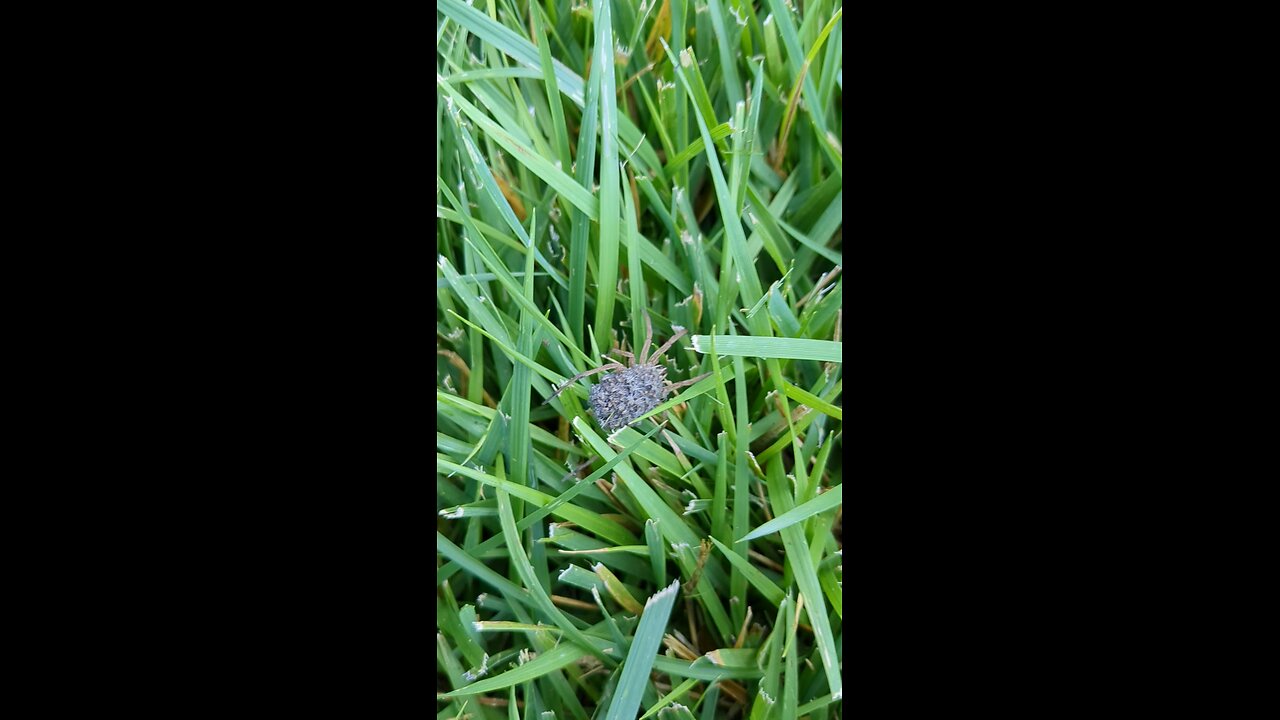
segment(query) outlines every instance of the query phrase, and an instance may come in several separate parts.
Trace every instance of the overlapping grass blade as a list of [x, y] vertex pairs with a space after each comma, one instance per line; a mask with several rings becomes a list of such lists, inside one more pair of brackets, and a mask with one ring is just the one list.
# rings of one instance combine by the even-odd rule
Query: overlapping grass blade
[[650, 597], [645, 606], [625, 661], [614, 698], [605, 720], [631, 720], [635, 717], [659, 647], [678, 594], [680, 582], [676, 579], [672, 584]]
[[566, 633], [566, 639], [571, 640], [601, 660], [607, 665], [612, 665], [612, 660], [598, 648], [593, 645], [588, 639], [553, 603], [536, 576], [534, 570], [524, 549], [520, 534], [516, 529], [509, 496], [503, 489], [499, 488], [497, 494], [499, 513], [502, 530], [512, 557], [512, 564], [533, 599], [533, 604], [543, 615]]
[[[772, 604], [776, 606], [780, 604], [785, 595], [781, 589], [758, 569], [742, 554], [714, 538], [711, 538], [713, 543], [719, 548], [736, 570]], [[745, 602], [738, 604], [745, 606]]]
[[[834, 636], [825, 610], [826, 604], [818, 581], [816, 569], [810, 555], [802, 530], [796, 525], [789, 525], [781, 530], [788, 564], [792, 569], [796, 583], [804, 600], [814, 632], [815, 641], [831, 694], [836, 700], [842, 696], [842, 682], [839, 664], [836, 655]], [[791, 500], [784, 487], [783, 468], [780, 458], [774, 458], [768, 466], [769, 494], [776, 514], [780, 516], [790, 509]]]
[[837, 507], [842, 501], [842, 485], [838, 485], [830, 490], [786, 512], [763, 524], [742, 538], [739, 542], [750, 540], [771, 534], [801, 522], [815, 515]]
[[553, 649], [518, 667], [500, 675], [485, 679], [448, 693], [448, 697], [459, 697], [492, 692], [536, 679], [576, 662], [581, 658], [589, 654], [587, 650], [572, 643], [562, 643]]

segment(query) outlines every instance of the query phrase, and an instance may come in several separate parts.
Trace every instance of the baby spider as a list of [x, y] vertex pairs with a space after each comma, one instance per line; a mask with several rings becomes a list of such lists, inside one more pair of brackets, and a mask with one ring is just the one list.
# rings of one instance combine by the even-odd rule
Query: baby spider
[[626, 426], [658, 405], [668, 393], [706, 378], [710, 373], [676, 383], [668, 383], [665, 377], [666, 367], [658, 364], [658, 360], [687, 330], [681, 327], [652, 357], [646, 356], [652, 341], [652, 325], [647, 313], [645, 317], [646, 336], [638, 360], [632, 353], [619, 349], [615, 350], [631, 360], [628, 368], [615, 360], [597, 368], [577, 374], [558, 387], [550, 397], [554, 397], [578, 379], [607, 370], [620, 371], [606, 376], [589, 391], [589, 402], [599, 424], [607, 433]]

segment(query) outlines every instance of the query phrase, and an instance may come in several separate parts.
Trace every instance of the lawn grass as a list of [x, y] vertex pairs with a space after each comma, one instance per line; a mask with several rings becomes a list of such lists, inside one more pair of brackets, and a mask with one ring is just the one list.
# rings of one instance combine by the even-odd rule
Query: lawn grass
[[[842, 718], [842, 137], [842, 0], [550, 0], [529, 4], [498, 0], [443, 0], [438, 4], [437, 59], [437, 718], [541, 719]], [[565, 381], [616, 358], [615, 347], [640, 353], [648, 316], [655, 346], [685, 330], [663, 359], [669, 382], [706, 377], [677, 390], [625, 429], [605, 433], [591, 414], [587, 390], [604, 375]]]

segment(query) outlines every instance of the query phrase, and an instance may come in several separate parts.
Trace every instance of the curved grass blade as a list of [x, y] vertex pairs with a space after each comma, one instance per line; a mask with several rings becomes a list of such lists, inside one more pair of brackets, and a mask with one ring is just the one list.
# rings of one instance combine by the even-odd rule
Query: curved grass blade
[[[639, 544], [637, 539], [620, 526], [603, 518], [599, 514], [571, 504], [566, 504], [556, 508], [552, 512], [567, 521], [575, 523], [607, 540], [620, 544], [628, 545]], [[552, 497], [535, 489], [487, 474], [466, 466], [459, 465], [448, 459], [437, 455], [437, 468], [445, 470], [474, 479], [491, 486], [510, 493], [520, 499], [540, 507], [553, 502]]]
[[[500, 524], [511, 555], [511, 562], [534, 601], [535, 606], [556, 625], [565, 631], [566, 637], [585, 649], [607, 665], [613, 665], [613, 660], [589, 642], [587, 638], [552, 602], [548, 594], [539, 581], [524, 549], [521, 534], [516, 528], [509, 495], [499, 487], [497, 494]], [[501, 463], [499, 463], [499, 473], [501, 473]]]
[[571, 643], [562, 643], [551, 650], [540, 654], [534, 659], [501, 675], [485, 679], [446, 694], [448, 698], [486, 693], [511, 687], [517, 684], [533, 680], [572, 664], [588, 654], [588, 650]]

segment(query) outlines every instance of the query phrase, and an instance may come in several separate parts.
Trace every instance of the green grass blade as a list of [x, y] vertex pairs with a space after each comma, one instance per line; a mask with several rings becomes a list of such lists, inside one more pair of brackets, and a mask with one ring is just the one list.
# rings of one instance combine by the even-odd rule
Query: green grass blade
[[[459, 465], [437, 455], [437, 468], [468, 477], [509, 493], [527, 502], [540, 507], [553, 502], [553, 498], [535, 489], [487, 474], [469, 467]], [[624, 529], [594, 513], [572, 504], [565, 504], [554, 509], [552, 513], [567, 521], [575, 523], [605, 539], [624, 545], [637, 544], [637, 539]]]
[[[741, 357], [733, 357], [732, 362], [735, 378], [735, 412], [738, 440], [735, 444], [735, 462], [733, 511], [732, 528], [734, 537], [740, 537], [748, 532], [751, 498], [749, 469], [747, 459], [749, 451], [748, 422], [749, 407], [745, 377], [745, 364]], [[756, 581], [764, 576], [747, 562], [748, 544], [736, 544], [732, 551], [725, 550], [726, 554], [732, 552], [738, 557], [730, 560], [732, 567], [730, 582], [731, 597], [736, 597], [740, 600], [734, 607], [734, 625], [740, 626], [745, 616], [747, 583], [753, 581], [753, 571]], [[776, 604], [781, 601], [782, 591], [778, 590], [776, 599], [771, 601]], [[772, 585], [752, 582], [763, 589]]]
[[531, 603], [524, 592], [513, 583], [495, 572], [480, 562], [437, 531], [437, 550], [447, 558], [459, 564], [467, 572], [498, 590], [508, 597], [518, 602]]
[[763, 524], [742, 538], [739, 542], [750, 540], [768, 535], [803, 521], [816, 514], [830, 510], [841, 504], [842, 500], [842, 485], [838, 485], [830, 490], [776, 517], [772, 520]]
[[[542, 587], [524, 550], [520, 534], [516, 529], [509, 496], [501, 487], [497, 492], [499, 515], [503, 533], [512, 556], [512, 564], [533, 599], [535, 605], [545, 617], [566, 632], [567, 638], [593, 654], [607, 665], [612, 665], [612, 660], [599, 649], [589, 642], [586, 636], [572, 624], [562, 611], [553, 604], [546, 590]], [[501, 474], [501, 463], [498, 470]]]
[[[733, 567], [741, 573], [749, 583], [759, 591], [772, 605], [777, 606], [781, 603], [785, 595], [781, 589], [758, 569], [752, 565], [750, 561], [720, 541], [712, 537], [712, 542], [719, 548]], [[740, 604], [745, 606], [745, 602]]]
[[[614, 73], [614, 47], [611, 12], [612, 3], [607, 0], [595, 0], [593, 4], [596, 24], [596, 46], [593, 59], [593, 75], [599, 78], [601, 102], [601, 132], [599, 220], [600, 224], [598, 278], [594, 335], [597, 343], [603, 351], [612, 346], [611, 337], [618, 267], [620, 191], [617, 152], [618, 115]], [[633, 318], [633, 322], [639, 322], [640, 318]]]
[[663, 697], [641, 716], [639, 720], [645, 720], [657, 713], [663, 708], [679, 699], [701, 681], [695, 678], [691, 678], [672, 689], [670, 693]]
[[628, 249], [628, 276], [633, 334], [633, 345], [638, 345], [634, 337], [640, 334], [635, 331], [644, 326], [643, 319], [648, 314], [648, 300], [644, 282], [643, 267], [637, 239], [639, 232], [637, 225], [635, 205], [631, 191], [624, 191], [623, 196], [623, 225], [624, 241]]
[[498, 676], [484, 679], [460, 689], [447, 693], [447, 697], [459, 697], [491, 692], [511, 687], [517, 684], [531, 681], [572, 664], [588, 654], [587, 650], [571, 643], [562, 644], [530, 661]]
[[713, 507], [719, 509], [712, 517], [712, 537], [723, 540], [727, 540], [728, 530], [729, 514], [722, 511], [727, 505], [727, 462], [730, 451], [726, 439], [727, 433], [721, 432], [717, 437], [717, 445], [719, 449], [714, 481]]
[[645, 523], [645, 532], [646, 544], [649, 550], [655, 584], [661, 586], [666, 582], [666, 562], [665, 549], [662, 543], [660, 534], [657, 529], [657, 521], [653, 519], [647, 519]]
[[[791, 525], [781, 529], [787, 564], [791, 567], [797, 585], [804, 600], [813, 629], [816, 643], [831, 694], [836, 700], [842, 696], [842, 682], [833, 635], [826, 611], [826, 604], [802, 530], [798, 525]], [[789, 496], [784, 487], [783, 468], [780, 458], [775, 458], [769, 463], [768, 473], [770, 497], [775, 513], [780, 516], [790, 509]]]
[[[725, 24], [724, 11], [720, 0], [708, 0], [709, 13], [712, 28], [718, 41], [716, 44], [720, 54], [721, 64], [720, 68], [724, 76], [724, 89], [727, 94], [728, 103], [731, 108], [743, 101], [742, 90], [737, 72], [737, 64], [734, 55], [738, 50], [738, 43], [730, 40], [731, 36], [726, 30]], [[740, 28], [735, 25], [731, 28], [740, 32]]]
[[[688, 162], [700, 154], [705, 146], [704, 141], [700, 136], [669, 160], [665, 167], [669, 173]], [[730, 123], [721, 123], [712, 129], [710, 134], [714, 142], [728, 137], [733, 133]]]
[[690, 662], [663, 656], [658, 656], [653, 663], [653, 668], [657, 671], [676, 677], [685, 678], [695, 678], [706, 681], [713, 682], [723, 679], [758, 679], [764, 674], [762, 670], [752, 667], [729, 667], [717, 666], [704, 656]]
[[[734, 356], [821, 361], [838, 363], [842, 362], [842, 342], [795, 338], [756, 337], [746, 336], [728, 336], [722, 335], [715, 338], [715, 351], [718, 356]], [[710, 337], [705, 335], [694, 335], [691, 340], [695, 351], [702, 353], [711, 353]]]
[[646, 604], [625, 662], [615, 695], [605, 720], [632, 720], [636, 715], [659, 647], [678, 594], [680, 584], [677, 579], [669, 586], [650, 597]]
[[[483, 112], [468, 101], [443, 77], [438, 76], [437, 83], [454, 103], [494, 141], [510, 153], [514, 159], [553, 188], [564, 198], [592, 218], [597, 217], [599, 211], [595, 198], [584, 188], [550, 162], [503, 129]], [[482, 162], [478, 156], [474, 160]]]
[[788, 383], [785, 392], [788, 397], [834, 418], [842, 421], [842, 409], [809, 392]]
[[596, 574], [602, 581], [606, 589], [618, 604], [631, 613], [641, 613], [644, 609], [625, 587], [615, 574], [602, 564], [598, 563], [592, 568]]
[[561, 169], [567, 172], [571, 164], [568, 133], [558, 84], [555, 74], [555, 65], [551, 55], [551, 49], [543, 25], [544, 20], [541, 12], [531, 8], [531, 14], [536, 35], [538, 39], [539, 58], [542, 68], [542, 75], [545, 85], [547, 101], [552, 114], [552, 134], [557, 156]]

